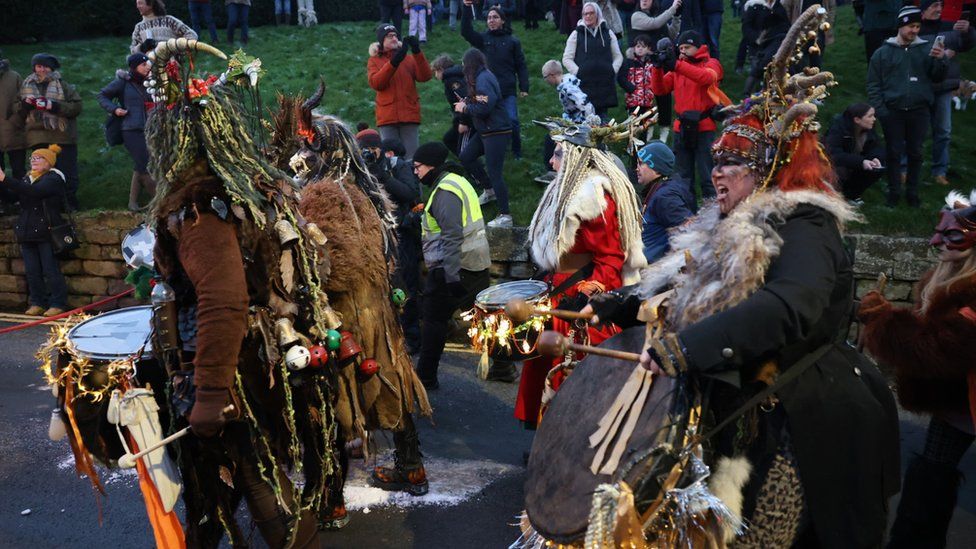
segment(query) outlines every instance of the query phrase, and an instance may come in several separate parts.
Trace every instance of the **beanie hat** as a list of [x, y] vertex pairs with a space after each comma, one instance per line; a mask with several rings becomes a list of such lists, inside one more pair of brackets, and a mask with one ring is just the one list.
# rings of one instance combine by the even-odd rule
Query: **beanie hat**
[[61, 147], [56, 144], [51, 144], [46, 148], [42, 148], [32, 151], [32, 155], [42, 156], [49, 164], [53, 168], [55, 165], [57, 156], [61, 151]]
[[688, 44], [699, 48], [703, 43], [702, 35], [698, 32], [693, 30], [686, 30], [679, 35], [677, 41], [677, 45]]
[[412, 160], [415, 162], [436, 168], [442, 165], [447, 159], [449, 152], [448, 148], [443, 143], [436, 141], [432, 141], [419, 146], [414, 153]]
[[395, 156], [402, 157], [406, 154], [404, 146], [401, 140], [395, 137], [389, 137], [391, 138], [382, 139], [381, 144], [381, 149], [385, 152], [389, 151], [393, 152]]
[[388, 34], [393, 33], [397, 36], [398, 40], [400, 38], [400, 34], [399, 29], [395, 26], [391, 24], [387, 23], [383, 23], [378, 26], [376, 30], [377, 41], [380, 45], [381, 49], [385, 38]]
[[50, 68], [52, 70], [57, 70], [60, 68], [60, 64], [57, 58], [51, 54], [43, 53], [38, 53], [33, 56], [31, 62], [31, 66], [40, 65]]
[[943, 3], [943, 0], [921, 0], [919, 4], [919, 10], [924, 13], [928, 8], [937, 3]]
[[914, 23], [921, 23], [921, 10], [917, 7], [913, 5], [908, 6], [905, 6], [899, 11], [897, 24], [899, 28]]
[[133, 70], [140, 65], [150, 60], [145, 54], [141, 53], [136, 53], [127, 57], [127, 64], [130, 70]]
[[638, 151], [637, 156], [639, 160], [663, 176], [670, 176], [674, 171], [675, 158], [674, 154], [668, 146], [659, 140], [650, 141], [650, 142]]
[[368, 128], [361, 131], [356, 134], [356, 139], [360, 147], [369, 148], [376, 147], [380, 147], [381, 143], [380, 133], [373, 129]]

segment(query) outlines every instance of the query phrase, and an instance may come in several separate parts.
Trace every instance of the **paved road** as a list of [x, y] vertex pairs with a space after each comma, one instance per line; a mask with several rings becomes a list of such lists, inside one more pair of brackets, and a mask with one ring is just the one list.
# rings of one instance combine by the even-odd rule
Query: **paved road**
[[[524, 473], [520, 458], [531, 442], [530, 434], [520, 429], [510, 414], [516, 388], [512, 385], [480, 383], [474, 376], [475, 358], [472, 354], [449, 352], [442, 363], [441, 388], [432, 394], [436, 425], [420, 421], [421, 438], [432, 483], [431, 495], [394, 506], [381, 504], [380, 494], [365, 487], [363, 470], [355, 473], [347, 489], [347, 497], [355, 508], [349, 527], [323, 536], [323, 547], [423, 547], [504, 548], [518, 536], [514, 518], [521, 508]], [[41, 328], [0, 336], [0, 370], [5, 378], [0, 386], [0, 517], [0, 547], [152, 547], [152, 538], [133, 474], [113, 472], [107, 475], [108, 496], [101, 501], [102, 523], [99, 527], [99, 508], [86, 480], [76, 478], [67, 443], [49, 441], [46, 434], [53, 400], [36, 369], [33, 353], [46, 334]], [[967, 548], [976, 545], [976, 486], [972, 482], [964, 486], [950, 531], [950, 548]], [[921, 420], [905, 414], [902, 421], [903, 453], [920, 448], [925, 426]], [[976, 450], [969, 450], [962, 467], [968, 479], [976, 478]]]

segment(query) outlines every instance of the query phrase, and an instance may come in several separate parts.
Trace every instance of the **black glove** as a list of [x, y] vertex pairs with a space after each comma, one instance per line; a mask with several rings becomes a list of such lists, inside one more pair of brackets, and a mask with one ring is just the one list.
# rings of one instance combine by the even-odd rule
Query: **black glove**
[[599, 319], [601, 324], [612, 323], [624, 328], [640, 324], [636, 317], [642, 301], [635, 295], [627, 295], [619, 290], [597, 294], [590, 298], [589, 304]]
[[677, 58], [672, 52], [662, 57], [661, 69], [666, 72], [673, 72], [676, 67]]
[[407, 54], [408, 47], [404, 44], [394, 55], [391, 60], [391, 64], [395, 67], [398, 67], [400, 63], [404, 60]]
[[213, 389], [197, 387], [195, 394], [195, 402], [190, 412], [189, 419], [190, 428], [196, 436], [203, 438], [210, 438], [220, 433], [226, 420], [222, 410], [231, 402], [229, 389]]
[[404, 38], [404, 43], [410, 46], [411, 53], [416, 54], [421, 52], [419, 41], [417, 37], [413, 35], [409, 35]]
[[579, 312], [582, 308], [586, 306], [588, 298], [584, 293], [579, 293], [571, 297], [567, 296], [559, 301], [556, 307], [558, 309], [569, 311]]

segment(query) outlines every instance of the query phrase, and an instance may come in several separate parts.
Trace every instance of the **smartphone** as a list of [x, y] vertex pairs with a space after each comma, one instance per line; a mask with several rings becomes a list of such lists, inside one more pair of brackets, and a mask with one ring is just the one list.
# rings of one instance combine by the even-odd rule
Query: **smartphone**
[[970, 10], [963, 10], [959, 19], [960, 20], [964, 20], [972, 22], [972, 15]]
[[936, 46], [945, 48], [944, 47], [945, 38], [944, 35], [937, 35], [934, 41], [933, 49]]

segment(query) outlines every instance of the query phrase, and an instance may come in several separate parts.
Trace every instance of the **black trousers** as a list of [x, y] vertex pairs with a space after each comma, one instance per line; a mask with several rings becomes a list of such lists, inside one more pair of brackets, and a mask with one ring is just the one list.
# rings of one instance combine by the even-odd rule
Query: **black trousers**
[[923, 159], [922, 154], [922, 147], [929, 130], [930, 114], [928, 105], [908, 110], [892, 110], [881, 119], [886, 145], [886, 159], [888, 182], [888, 205], [896, 205], [901, 195], [901, 157], [907, 157], [907, 165], [905, 185], [905, 196], [910, 205], [916, 205], [918, 201], [918, 186]]
[[421, 309], [422, 325], [422, 338], [421, 351], [416, 369], [419, 379], [430, 382], [436, 381], [439, 363], [448, 335], [449, 321], [457, 309], [467, 309], [471, 307], [478, 292], [488, 287], [490, 280], [489, 271], [460, 271], [461, 282], [466, 292], [459, 296], [452, 293], [445, 281], [443, 269], [435, 268], [428, 273], [424, 291]]
[[6, 169], [8, 166], [7, 162], [9, 159], [9, 166], [12, 170], [12, 174], [15, 179], [19, 180], [24, 178], [26, 174], [26, 149], [11, 149], [13, 150], [0, 151], [0, 169]]
[[868, 188], [880, 179], [885, 174], [885, 170], [866, 170], [859, 168], [853, 170], [842, 167], [836, 167], [839, 185], [845, 198], [852, 200], [859, 199]]
[[379, 2], [380, 18], [380, 22], [386, 22], [390, 23], [400, 31], [402, 27], [403, 11], [402, 5], [398, 2], [394, 4], [389, 4], [381, 0]]
[[885, 29], [883, 30], [864, 31], [865, 51], [866, 58], [869, 63], [874, 52], [882, 46], [885, 40], [895, 35], [896, 29]]
[[399, 318], [409, 350], [419, 349], [421, 341], [420, 312], [421, 292], [420, 263], [422, 259], [420, 236], [416, 231], [406, 227], [401, 227], [398, 231], [399, 244], [398, 249], [398, 263], [394, 278], [399, 286], [406, 294], [408, 299]]

